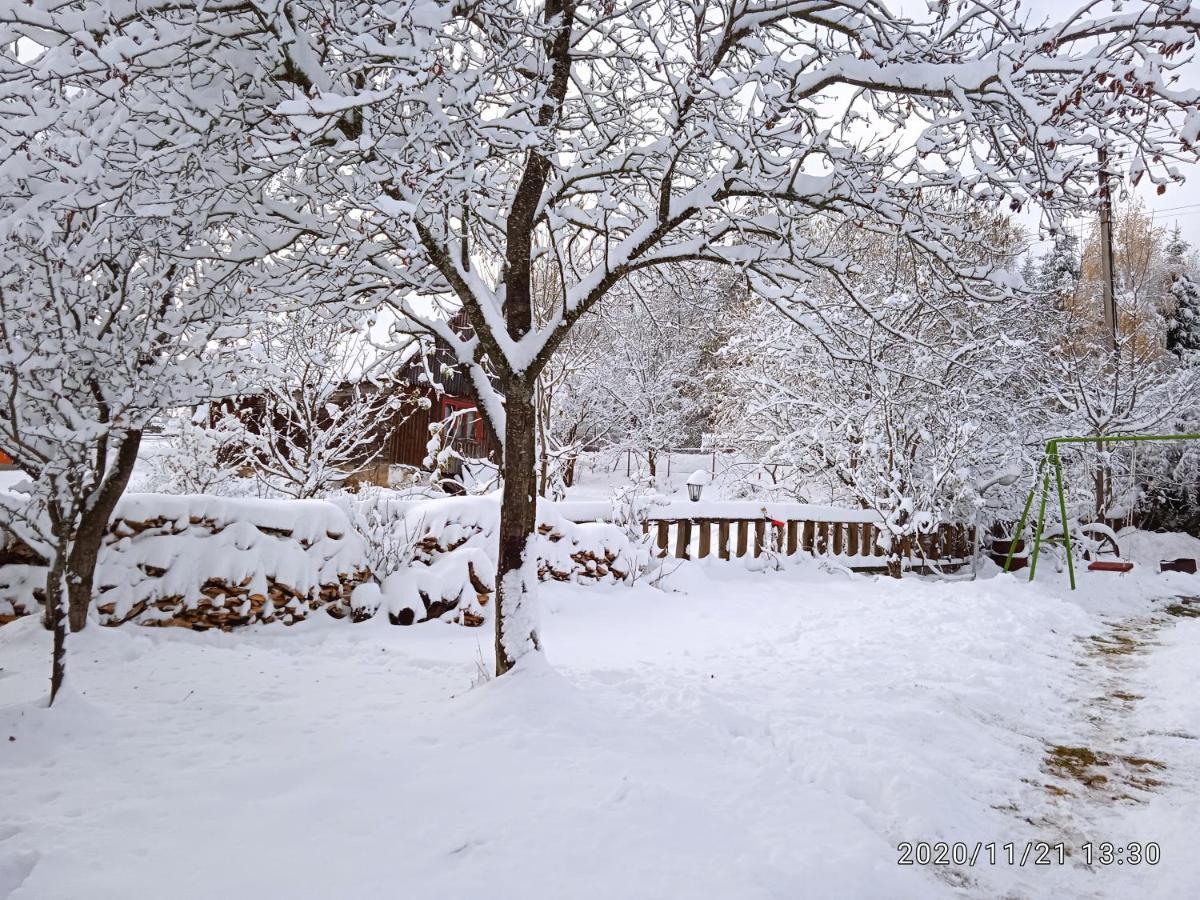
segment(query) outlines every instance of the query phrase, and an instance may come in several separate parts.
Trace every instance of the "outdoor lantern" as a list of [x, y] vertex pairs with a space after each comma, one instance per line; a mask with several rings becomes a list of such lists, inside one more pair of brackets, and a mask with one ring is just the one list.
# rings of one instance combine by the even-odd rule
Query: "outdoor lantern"
[[687, 481], [687, 487], [690, 500], [695, 502], [700, 500], [703, 488], [709, 481], [709, 474], [704, 470], [695, 470], [689, 477]]

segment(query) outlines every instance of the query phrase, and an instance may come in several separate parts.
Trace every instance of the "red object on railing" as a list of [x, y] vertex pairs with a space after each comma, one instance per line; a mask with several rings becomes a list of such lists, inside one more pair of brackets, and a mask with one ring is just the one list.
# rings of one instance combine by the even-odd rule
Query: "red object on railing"
[[1088, 571], [1125, 573], [1130, 571], [1134, 568], [1134, 564], [1129, 562], [1100, 560], [1089, 563], [1088, 567]]
[[769, 520], [774, 526], [779, 527], [784, 527], [787, 522], [776, 519], [772, 519]]

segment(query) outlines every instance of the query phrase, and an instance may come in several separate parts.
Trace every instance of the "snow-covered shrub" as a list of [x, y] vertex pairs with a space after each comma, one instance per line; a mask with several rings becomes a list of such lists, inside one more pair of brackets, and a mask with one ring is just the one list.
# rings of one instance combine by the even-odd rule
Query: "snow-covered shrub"
[[206, 406], [194, 416], [183, 416], [169, 422], [160, 447], [148, 457], [148, 472], [140, 481], [138, 489], [173, 494], [206, 494], [224, 496], [244, 496], [255, 492], [253, 481], [239, 475], [246, 462], [239, 438], [239, 422], [224, 417], [210, 427]]
[[629, 544], [632, 561], [630, 576], [635, 581], [639, 576], [662, 566], [663, 562], [654, 552], [654, 538], [649, 532], [647, 524], [653, 505], [665, 503], [665, 499], [658, 495], [650, 496], [650, 482], [639, 480], [632, 484], [615, 488], [612, 497], [612, 524], [623, 532]]
[[375, 578], [382, 581], [396, 571], [413, 564], [418, 542], [425, 534], [424, 519], [414, 519], [398, 513], [395, 492], [371, 486], [361, 488], [357, 494], [339, 496], [336, 501], [346, 510], [353, 528], [362, 539], [367, 563]]

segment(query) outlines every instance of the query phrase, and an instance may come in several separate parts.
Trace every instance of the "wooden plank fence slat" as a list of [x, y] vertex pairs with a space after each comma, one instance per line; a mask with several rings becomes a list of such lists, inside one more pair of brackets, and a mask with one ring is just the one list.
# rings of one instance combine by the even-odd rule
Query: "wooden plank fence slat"
[[765, 520], [756, 520], [754, 524], [754, 531], [755, 535], [754, 544], [754, 557], [760, 557], [765, 546], [765, 532], [766, 524]]
[[829, 544], [829, 522], [820, 522], [817, 526], [817, 537], [815, 549], [816, 556], [827, 556]]
[[749, 524], [748, 520], [737, 520], [737, 557], [740, 558], [746, 556], [748, 547], [748, 536]]
[[708, 557], [710, 553], [711, 531], [711, 521], [707, 519], [702, 519], [698, 520], [699, 535], [698, 554], [699, 558], [704, 558]]
[[657, 546], [659, 551], [658, 555], [664, 557], [668, 555], [669, 539], [669, 522], [660, 520], [657, 524]]
[[800, 523], [796, 520], [789, 520], [787, 524], [787, 535], [786, 554], [789, 556], [795, 555], [798, 548], [798, 540]]
[[832, 541], [833, 555], [837, 556], [841, 556], [843, 552], [843, 527], [842, 523], [831, 523], [832, 533]]
[[727, 560], [730, 558], [729, 542], [730, 532], [730, 524], [729, 520], [721, 519], [718, 525], [718, 555], [720, 559]]

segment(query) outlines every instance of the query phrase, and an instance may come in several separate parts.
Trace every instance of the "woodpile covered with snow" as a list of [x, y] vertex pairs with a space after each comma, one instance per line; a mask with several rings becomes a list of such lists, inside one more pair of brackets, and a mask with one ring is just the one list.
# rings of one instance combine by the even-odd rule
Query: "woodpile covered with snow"
[[[291, 624], [322, 608], [336, 618], [355, 617], [349, 598], [355, 587], [371, 577], [365, 563], [362, 542], [340, 508], [321, 501], [229, 498], [200, 495], [129, 494], [120, 501], [102, 546], [96, 574], [95, 609], [102, 624], [115, 625], [131, 622], [144, 625], [226, 629], [241, 625], [277, 622]], [[44, 561], [27, 548], [24, 565], [0, 567], [0, 615], [15, 616], [34, 612], [44, 574]]]
[[[485, 623], [495, 580], [499, 501], [495, 496], [407, 500], [382, 492], [361, 497], [345, 496], [334, 502], [315, 500], [271, 500], [193, 495], [129, 494], [120, 502], [102, 546], [96, 577], [95, 611], [100, 623], [228, 629], [251, 624], [293, 624], [320, 610], [337, 619], [359, 622], [384, 613], [393, 624], [404, 625], [442, 618], [472, 627]], [[634, 548], [622, 529], [603, 523], [576, 524], [560, 517], [549, 504], [540, 517], [541, 551], [539, 578], [587, 583], [625, 580], [634, 569]], [[39, 610], [46, 563], [36, 551], [12, 539], [0, 551], [0, 625]]]
[[[448, 616], [452, 621], [471, 626], [483, 624], [495, 582], [499, 501], [496, 495], [410, 500], [379, 494], [364, 500], [346, 500], [350, 515], [366, 541], [380, 584], [364, 585], [352, 598], [357, 606], [384, 610], [394, 624], [408, 624]], [[552, 503], [539, 505], [539, 579], [588, 583], [625, 580], [634, 569], [635, 549], [621, 528], [605, 523], [575, 524], [558, 515]]]

